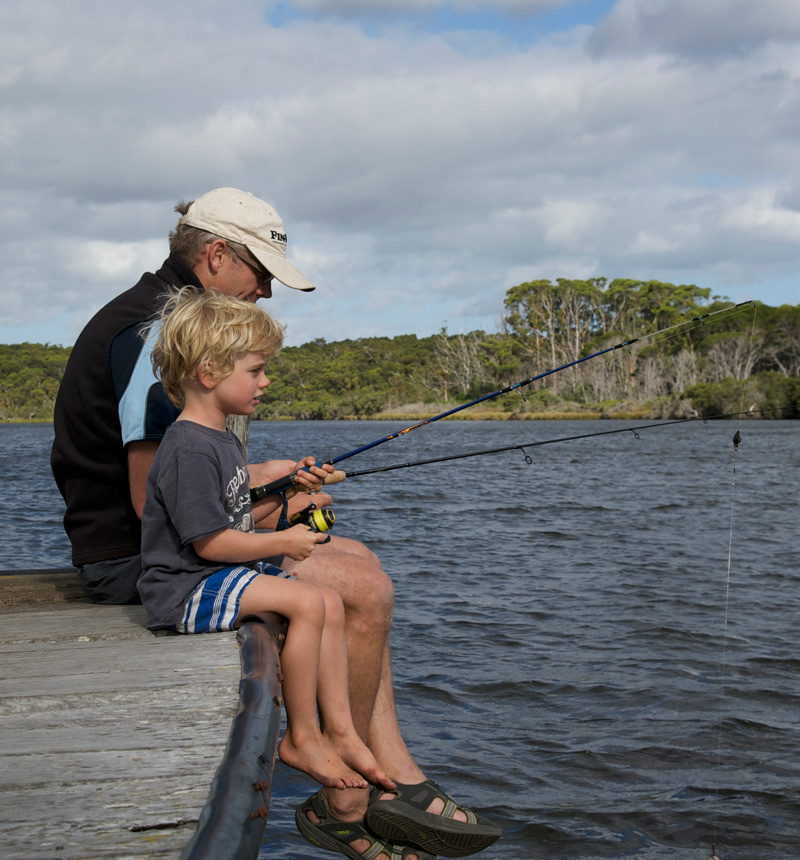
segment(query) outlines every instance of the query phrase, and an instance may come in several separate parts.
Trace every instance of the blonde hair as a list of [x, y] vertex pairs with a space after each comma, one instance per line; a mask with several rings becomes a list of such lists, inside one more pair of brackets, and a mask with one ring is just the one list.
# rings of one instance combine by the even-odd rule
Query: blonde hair
[[158, 330], [151, 356], [152, 365], [172, 403], [181, 408], [184, 403], [184, 389], [188, 381], [196, 378], [198, 365], [208, 370], [217, 378], [226, 378], [232, 371], [236, 360], [240, 355], [250, 352], [267, 357], [276, 354], [282, 347], [284, 328], [265, 311], [253, 304], [212, 290], [199, 291], [192, 287], [185, 287], [168, 297], [151, 331]]

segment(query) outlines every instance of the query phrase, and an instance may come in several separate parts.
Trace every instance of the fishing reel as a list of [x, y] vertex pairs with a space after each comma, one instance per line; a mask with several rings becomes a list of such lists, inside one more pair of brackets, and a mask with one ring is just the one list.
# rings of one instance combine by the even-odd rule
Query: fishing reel
[[[316, 504], [311, 503], [304, 509], [290, 516], [288, 520], [290, 527], [299, 524], [307, 525], [311, 530], [320, 533], [324, 533], [330, 530], [335, 521], [335, 513], [329, 508], [318, 508]], [[323, 542], [331, 541], [329, 534]]]

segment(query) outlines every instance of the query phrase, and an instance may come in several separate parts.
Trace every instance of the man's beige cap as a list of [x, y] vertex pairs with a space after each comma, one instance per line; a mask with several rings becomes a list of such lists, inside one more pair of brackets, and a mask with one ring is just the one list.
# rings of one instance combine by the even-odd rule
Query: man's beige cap
[[234, 188], [219, 188], [205, 194], [194, 201], [179, 223], [189, 225], [209, 232], [224, 239], [245, 245], [253, 255], [274, 277], [291, 288], [308, 291], [316, 289], [286, 257], [287, 238], [283, 221], [272, 207], [249, 192], [244, 192]]

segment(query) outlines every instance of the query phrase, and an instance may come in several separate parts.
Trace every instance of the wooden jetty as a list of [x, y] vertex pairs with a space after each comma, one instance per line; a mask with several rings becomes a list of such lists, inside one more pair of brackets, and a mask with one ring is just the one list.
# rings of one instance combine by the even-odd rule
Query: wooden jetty
[[0, 716], [3, 736], [0, 752], [0, 855], [7, 860], [76, 860], [178, 858], [185, 860], [256, 859], [268, 811], [272, 771], [280, 726], [279, 649], [285, 634], [285, 621], [272, 613], [245, 620], [238, 632], [191, 636], [155, 635], [145, 628], [142, 606], [98, 606], [85, 599], [73, 571], [43, 571], [0, 576]]

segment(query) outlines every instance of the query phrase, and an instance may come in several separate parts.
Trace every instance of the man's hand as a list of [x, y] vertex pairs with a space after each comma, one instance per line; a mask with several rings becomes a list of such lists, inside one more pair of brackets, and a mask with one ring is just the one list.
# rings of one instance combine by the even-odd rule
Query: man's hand
[[260, 486], [287, 475], [291, 473], [295, 467], [294, 461], [286, 460], [273, 460], [254, 464], [248, 464], [247, 468], [249, 473], [251, 486]]

